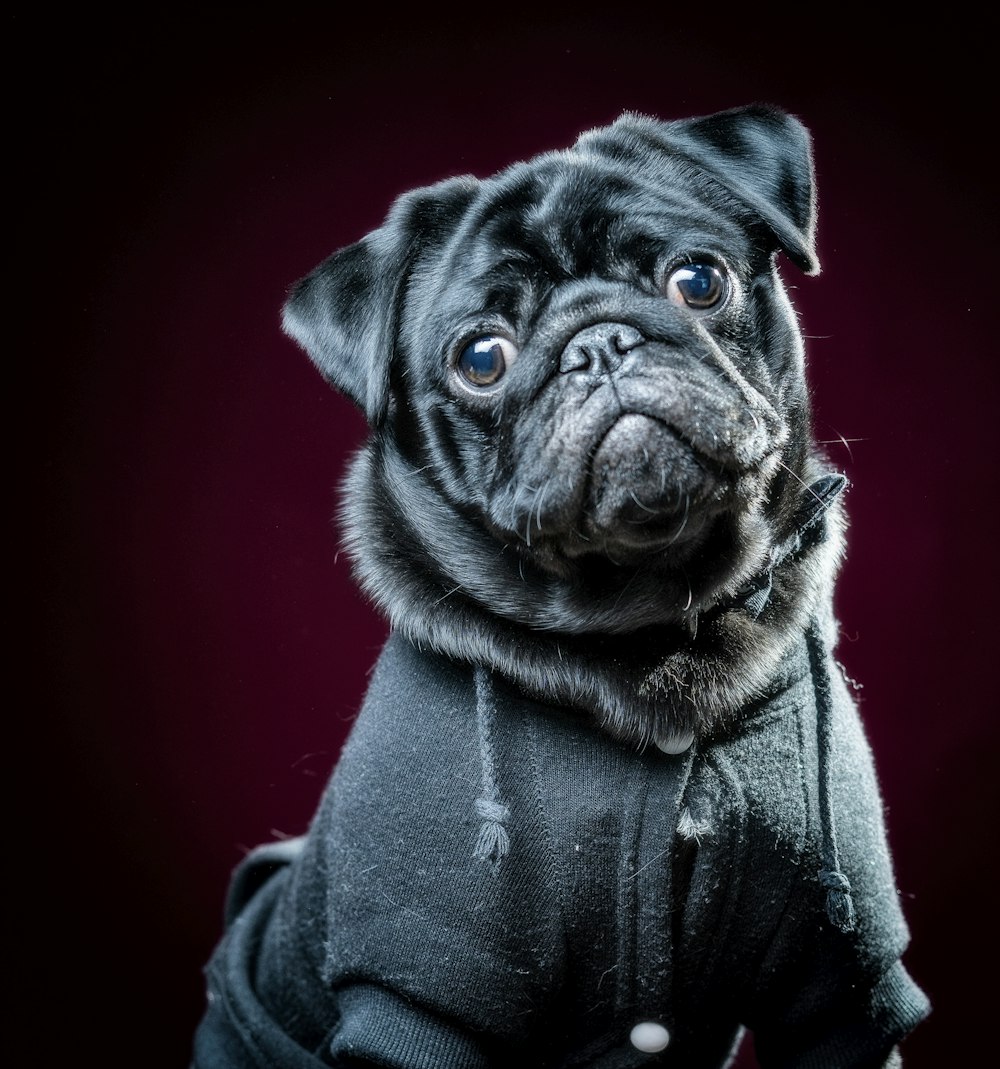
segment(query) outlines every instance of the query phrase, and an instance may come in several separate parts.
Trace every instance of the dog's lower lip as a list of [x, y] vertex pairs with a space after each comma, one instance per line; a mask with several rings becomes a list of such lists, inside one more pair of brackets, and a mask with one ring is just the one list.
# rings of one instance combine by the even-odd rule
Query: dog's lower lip
[[597, 553], [619, 560], [623, 555], [647, 557], [668, 553], [682, 559], [705, 540], [707, 530], [719, 509], [701, 506], [661, 515], [642, 523], [621, 522], [612, 528], [596, 528], [590, 521], [584, 524], [585, 533], [579, 541], [567, 546], [568, 556], [585, 556]]
[[625, 413], [611, 426], [596, 448], [591, 461], [583, 507], [584, 522], [589, 535], [611, 535], [615, 540], [632, 541], [636, 534], [641, 541], [679, 536], [688, 518], [716, 495], [719, 479], [693, 449], [675, 430], [659, 420], [637, 413]]

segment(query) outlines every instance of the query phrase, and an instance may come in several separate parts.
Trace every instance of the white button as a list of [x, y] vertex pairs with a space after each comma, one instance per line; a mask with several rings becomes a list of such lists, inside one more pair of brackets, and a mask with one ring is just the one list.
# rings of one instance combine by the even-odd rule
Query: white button
[[694, 741], [694, 734], [690, 732], [671, 736], [665, 739], [657, 739], [656, 744], [659, 749], [667, 754], [676, 755], [684, 752], [691, 746]]
[[640, 1051], [648, 1053], [656, 1053], [666, 1048], [670, 1041], [670, 1036], [668, 1030], [660, 1024], [655, 1022], [641, 1022], [633, 1027], [630, 1034], [630, 1040], [633, 1046]]

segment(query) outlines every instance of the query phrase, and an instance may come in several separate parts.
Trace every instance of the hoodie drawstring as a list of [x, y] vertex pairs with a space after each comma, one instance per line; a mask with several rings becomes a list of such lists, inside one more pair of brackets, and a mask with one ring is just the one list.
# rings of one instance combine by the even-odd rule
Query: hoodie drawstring
[[855, 928], [855, 915], [850, 883], [840, 868], [831, 785], [831, 770], [833, 697], [825, 647], [818, 622], [813, 621], [808, 628], [806, 636], [817, 707], [817, 731], [820, 817], [822, 829], [822, 868], [817, 872], [820, 883], [826, 890], [826, 910], [831, 923], [845, 933]]
[[501, 801], [496, 780], [495, 759], [492, 740], [494, 719], [496, 714], [494, 694], [489, 671], [478, 665], [474, 671], [477, 714], [477, 729], [482, 775], [482, 794], [475, 802], [475, 811], [482, 821], [473, 855], [477, 859], [489, 865], [494, 874], [498, 873], [503, 857], [509, 852], [510, 842], [506, 824], [510, 817], [510, 811]]
[[[833, 745], [833, 697], [826, 647], [818, 619], [812, 619], [805, 632], [816, 705], [818, 780], [818, 804], [821, 827], [821, 867], [818, 872], [819, 883], [826, 891], [826, 912], [831, 923], [842, 932], [852, 931], [855, 926], [855, 913], [850, 882], [840, 868], [831, 780], [832, 776], [830, 757]], [[826, 537], [825, 513], [846, 486], [846, 478], [840, 474], [828, 474], [808, 487], [793, 536], [774, 553], [769, 568], [737, 595], [737, 602], [754, 619], [761, 615], [770, 599], [774, 569], [785, 561], [799, 557]]]

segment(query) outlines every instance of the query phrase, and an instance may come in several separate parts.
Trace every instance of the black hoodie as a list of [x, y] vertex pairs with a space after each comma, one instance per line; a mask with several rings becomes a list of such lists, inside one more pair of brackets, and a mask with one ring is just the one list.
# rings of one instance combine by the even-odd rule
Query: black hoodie
[[[442, 1069], [519, 1065], [530, 1067], [724, 1066], [744, 1027], [751, 1029], [761, 1065], [796, 1069], [879, 1066], [929, 1007], [899, 960], [909, 939], [895, 889], [872, 760], [853, 702], [826, 649], [812, 647], [806, 631], [781, 660], [766, 694], [728, 722], [726, 730], [672, 754], [615, 740], [578, 712], [536, 702], [496, 677], [389, 637], [357, 721], [306, 838], [259, 848], [238, 871], [231, 890], [229, 927], [208, 969], [209, 1003], [194, 1044], [196, 1068], [355, 1065]], [[840, 856], [831, 874], [831, 834]]]

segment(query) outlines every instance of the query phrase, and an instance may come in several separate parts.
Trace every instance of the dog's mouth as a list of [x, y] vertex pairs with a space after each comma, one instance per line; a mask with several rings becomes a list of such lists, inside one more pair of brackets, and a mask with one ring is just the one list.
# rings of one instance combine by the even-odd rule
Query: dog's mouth
[[699, 552], [710, 538], [718, 517], [743, 508], [758, 479], [750, 473], [733, 471], [696, 448], [677, 429], [652, 416], [631, 412], [620, 415], [592, 449], [583, 479], [583, 490], [571, 514], [541, 529], [531, 548], [541, 564], [552, 563], [552, 555], [567, 560], [601, 557], [617, 564], [633, 564], [652, 557], [681, 565]]
[[611, 419], [588, 450], [563, 467], [567, 477], [542, 482], [537, 489], [526, 484], [512, 494], [516, 503], [508, 514], [513, 521], [498, 528], [500, 538], [515, 537], [525, 551], [543, 570], [561, 572], [565, 564], [600, 558], [617, 565], [635, 564], [656, 556], [664, 564], [684, 565], [708, 543], [719, 519], [745, 510], [764, 480], [766, 463], [755, 465], [726, 464], [722, 456], [710, 456], [679, 429], [661, 418], [628, 410]]
[[730, 481], [708, 459], [702, 457], [673, 429], [657, 419], [629, 412], [618, 419], [599, 442], [592, 455], [582, 507], [581, 524], [584, 543], [577, 549], [585, 554], [606, 549], [648, 552], [673, 546], [679, 548], [700, 537], [708, 520], [722, 507]]

